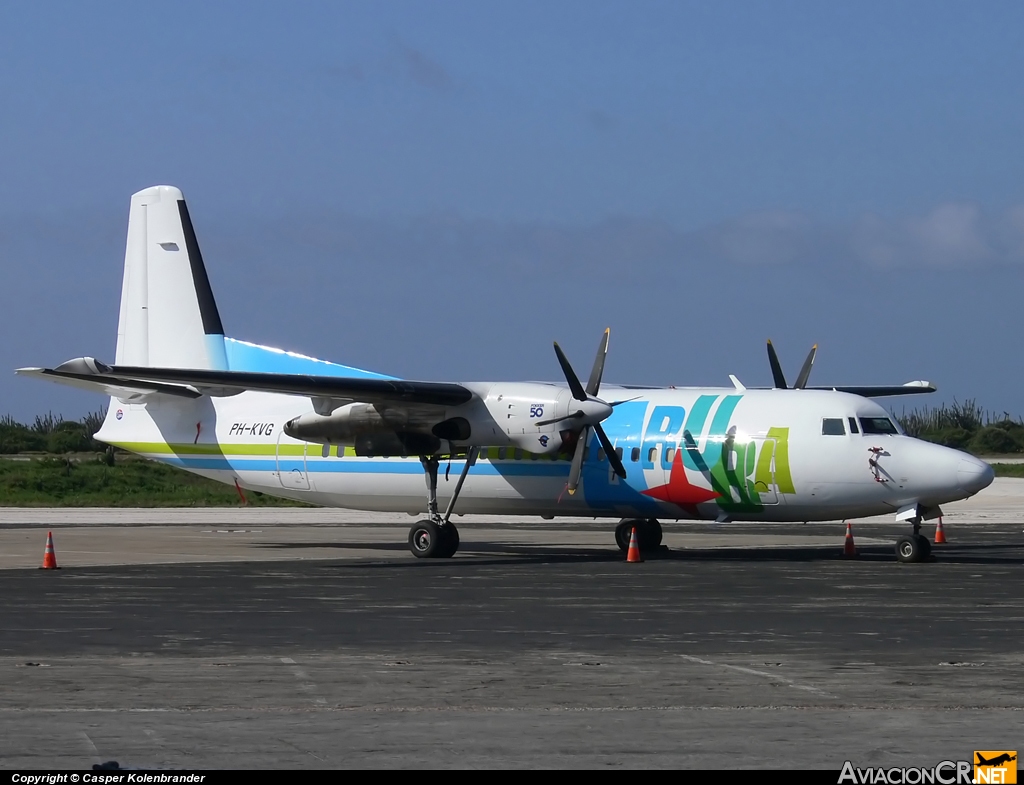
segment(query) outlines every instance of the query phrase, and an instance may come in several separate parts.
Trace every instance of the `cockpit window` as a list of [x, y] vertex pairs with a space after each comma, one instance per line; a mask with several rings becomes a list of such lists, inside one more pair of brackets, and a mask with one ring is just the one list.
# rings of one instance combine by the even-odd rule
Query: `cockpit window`
[[897, 435], [898, 431], [895, 425], [889, 418], [883, 417], [859, 417], [862, 432], [865, 434]]
[[855, 417], [848, 417], [848, 420], [850, 428], [850, 432], [853, 434], [858, 434], [859, 432], [857, 422]]
[[822, 435], [845, 435], [846, 433], [843, 421], [841, 418], [824, 418], [822, 421]]

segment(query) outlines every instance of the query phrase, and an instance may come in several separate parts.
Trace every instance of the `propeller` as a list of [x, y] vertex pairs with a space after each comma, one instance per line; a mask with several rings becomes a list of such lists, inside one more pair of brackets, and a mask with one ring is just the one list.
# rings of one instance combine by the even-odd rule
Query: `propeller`
[[576, 410], [566, 415], [536, 423], [542, 425], [572, 420], [582, 425], [575, 447], [567, 487], [570, 495], [575, 493], [581, 477], [584, 452], [589, 441], [590, 429], [594, 430], [615, 473], [622, 478], [626, 478], [626, 471], [615, 449], [600, 423], [611, 414], [614, 406], [621, 402], [610, 404], [598, 398], [608, 348], [610, 327], [603, 334], [587, 385], [583, 386], [558, 343], [554, 342], [555, 353], [577, 406]]
[[[773, 344], [769, 338], [767, 342], [767, 349], [775, 387], [779, 389], [789, 389], [783, 371]], [[818, 348], [816, 343], [810, 351], [800, 371], [793, 389], [804, 389], [808, 382], [810, 373], [813, 366]]]

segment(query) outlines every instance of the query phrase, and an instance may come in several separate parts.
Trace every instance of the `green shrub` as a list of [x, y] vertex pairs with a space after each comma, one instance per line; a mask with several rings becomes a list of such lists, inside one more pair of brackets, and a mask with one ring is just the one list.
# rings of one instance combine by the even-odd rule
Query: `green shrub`
[[974, 400], [968, 400], [962, 404], [957, 402], [935, 408], [926, 407], [904, 412], [897, 418], [907, 435], [981, 455], [1003, 454], [1024, 452], [1024, 422], [1012, 418], [1008, 412], [998, 417], [978, 406]]
[[87, 452], [91, 450], [93, 441], [85, 426], [79, 422], [64, 421], [47, 435], [47, 452], [59, 454], [74, 452]]
[[981, 455], [1015, 453], [1021, 451], [1021, 443], [1008, 430], [996, 425], [991, 425], [983, 428], [977, 432], [971, 440], [968, 446], [970, 452]]
[[973, 434], [969, 431], [963, 428], [950, 427], [934, 431], [928, 431], [918, 434], [917, 438], [956, 449], [965, 449], [970, 441]]

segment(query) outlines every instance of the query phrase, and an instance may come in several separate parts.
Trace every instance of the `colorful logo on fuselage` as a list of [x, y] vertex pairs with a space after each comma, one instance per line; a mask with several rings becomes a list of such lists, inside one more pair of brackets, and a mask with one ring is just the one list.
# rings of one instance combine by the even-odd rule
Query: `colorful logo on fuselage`
[[[743, 395], [702, 395], [697, 398], [689, 412], [677, 405], [656, 405], [648, 419], [641, 443], [641, 466], [648, 471], [660, 469], [668, 474], [668, 482], [642, 491], [645, 496], [678, 505], [689, 514], [696, 517], [698, 504], [714, 500], [725, 512], [756, 512], [778, 501], [778, 493], [795, 494], [789, 463], [789, 428], [771, 427], [764, 436], [750, 437], [738, 433], [730, 421]], [[705, 427], [713, 408], [710, 426]]]

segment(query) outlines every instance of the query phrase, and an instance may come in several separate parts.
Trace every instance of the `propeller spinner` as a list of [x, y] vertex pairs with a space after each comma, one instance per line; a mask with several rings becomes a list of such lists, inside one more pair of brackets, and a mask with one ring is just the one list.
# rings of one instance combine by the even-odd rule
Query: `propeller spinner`
[[590, 429], [594, 430], [615, 473], [622, 478], [626, 478], [626, 471], [616, 451], [600, 423], [612, 413], [614, 404], [609, 404], [598, 397], [608, 348], [610, 328], [604, 331], [587, 385], [583, 386], [558, 343], [554, 341], [554, 350], [576, 404], [576, 410], [562, 417], [542, 421], [537, 425], [545, 425], [563, 421], [572, 421], [581, 426], [574, 452], [567, 485], [568, 493], [574, 494], [581, 478], [583, 458], [590, 434]]

